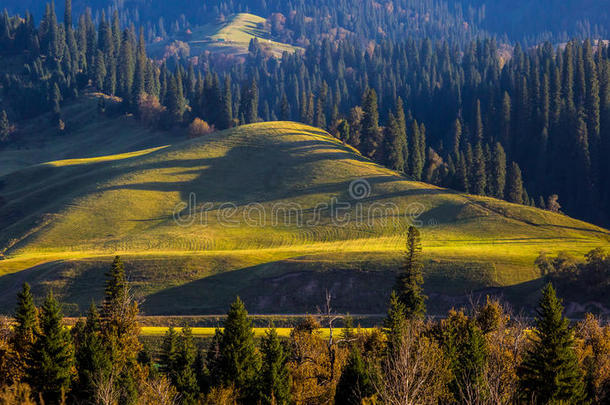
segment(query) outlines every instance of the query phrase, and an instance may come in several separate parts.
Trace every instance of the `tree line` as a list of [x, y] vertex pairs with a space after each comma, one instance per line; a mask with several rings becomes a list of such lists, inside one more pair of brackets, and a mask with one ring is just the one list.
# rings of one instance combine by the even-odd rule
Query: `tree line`
[[[543, 289], [534, 326], [510, 313], [498, 300], [488, 297], [485, 303], [466, 309], [452, 310], [440, 320], [426, 319], [426, 297], [422, 288], [421, 244], [418, 230], [411, 226], [406, 239], [406, 253], [393, 290], [383, 327], [365, 329], [354, 325], [350, 317], [340, 317], [333, 313], [331, 296], [327, 294], [324, 311], [297, 323], [286, 338], [281, 338], [271, 324], [262, 338], [257, 341], [244, 303], [238, 297], [231, 305], [223, 324], [203, 347], [195, 342], [191, 328], [187, 324], [178, 332], [172, 327], [166, 332], [159, 356], [155, 356], [139, 341], [138, 306], [127, 284], [123, 262], [117, 256], [107, 276], [104, 298], [100, 305], [92, 304], [87, 316], [70, 329], [65, 326], [57, 299], [50, 293], [38, 308], [27, 283], [18, 293], [13, 325], [8, 318], [0, 318], [0, 399], [1, 403], [156, 404], [433, 404], [441, 403], [472, 404], [492, 403], [497, 404], [529, 403], [604, 404], [610, 399], [610, 327], [591, 315], [573, 325], [562, 315], [563, 307], [551, 283]], [[336, 328], [335, 323], [340, 320], [343, 328]]]
[[[90, 12], [83, 13], [74, 28], [68, 0], [63, 24], [59, 23], [53, 6], [49, 4], [38, 28], [29, 12], [25, 18], [11, 17], [5, 12], [0, 19], [0, 32], [5, 32], [0, 52], [26, 61], [22, 70], [7, 68], [2, 78], [3, 103], [0, 110], [0, 137], [6, 141], [18, 137], [18, 121], [50, 111], [52, 123], [60, 133], [71, 129], [61, 111], [63, 104], [85, 92], [95, 90], [121, 98], [119, 113], [133, 113], [147, 124], [164, 127], [187, 126], [198, 118], [190, 133], [194, 135], [260, 121], [283, 120], [300, 121], [326, 129], [367, 156], [413, 178], [475, 194], [486, 195], [558, 211], [601, 224], [610, 222], [610, 163], [605, 158], [610, 152], [610, 53], [607, 45], [575, 40], [555, 49], [549, 42], [525, 51], [517, 44], [506, 59], [494, 40], [476, 40], [463, 48], [453, 43], [411, 38], [403, 41], [386, 41], [364, 49], [357, 42], [324, 40], [311, 44], [303, 54], [284, 54], [281, 59], [267, 57], [256, 40], [252, 41], [247, 62], [222, 69], [210, 56], [202, 55], [196, 65], [186, 60], [151, 61], [147, 56], [144, 32], [131, 25], [124, 29], [116, 10], [111, 18], [102, 12], [97, 27]], [[110, 108], [100, 101], [100, 111], [110, 112]]]

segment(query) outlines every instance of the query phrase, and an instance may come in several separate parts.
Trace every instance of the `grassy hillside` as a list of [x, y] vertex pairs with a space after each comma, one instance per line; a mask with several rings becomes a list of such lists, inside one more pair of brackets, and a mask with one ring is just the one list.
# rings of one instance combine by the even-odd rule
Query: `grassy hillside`
[[[77, 313], [102, 294], [104, 274], [114, 254], [122, 255], [146, 312], [160, 314], [221, 313], [237, 293], [243, 297], [252, 312], [314, 312], [327, 288], [335, 294], [337, 310], [358, 313], [381, 313], [403, 250], [405, 230], [411, 222], [421, 227], [426, 261], [426, 286], [432, 310], [456, 304], [456, 296], [473, 289], [527, 283], [538, 278], [532, 262], [541, 250], [551, 253], [563, 250], [580, 255], [597, 246], [608, 246], [608, 231], [562, 215], [483, 197], [471, 196], [409, 180], [366, 159], [321, 130], [296, 123], [276, 122], [250, 125], [168, 145], [163, 135], [146, 132], [137, 137], [144, 147], [138, 151], [133, 149], [134, 136], [127, 136], [124, 148], [103, 146], [105, 136], [94, 135], [102, 145], [81, 156], [65, 152], [69, 141], [49, 146], [48, 161], [40, 164], [34, 152], [0, 179], [0, 194], [5, 202], [0, 208], [0, 248], [7, 259], [0, 261], [0, 311], [11, 308], [16, 288], [27, 279], [39, 293], [52, 288], [67, 303], [67, 313]], [[116, 124], [91, 122], [79, 136], [115, 125], [125, 131], [138, 126], [127, 118], [118, 118]], [[1, 151], [0, 157], [13, 156], [19, 151]]]
[[262, 48], [275, 56], [281, 56], [283, 52], [295, 52], [301, 48], [271, 40], [271, 36], [269, 30], [265, 28], [265, 18], [246, 13], [241, 13], [229, 17], [226, 21], [219, 23], [213, 23], [194, 28], [191, 32], [178, 34], [169, 40], [159, 42], [149, 45], [149, 54], [158, 59], [168, 52], [186, 52], [191, 56], [197, 56], [206, 51], [238, 55], [244, 55], [248, 53], [248, 48], [251, 40], [257, 38]]

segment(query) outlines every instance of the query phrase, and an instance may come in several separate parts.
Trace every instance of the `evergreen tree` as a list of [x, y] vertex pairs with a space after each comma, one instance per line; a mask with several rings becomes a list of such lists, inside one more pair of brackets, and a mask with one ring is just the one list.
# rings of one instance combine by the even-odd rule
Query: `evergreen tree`
[[377, 94], [374, 89], [369, 89], [365, 94], [363, 102], [363, 108], [364, 114], [362, 122], [362, 132], [361, 137], [364, 155], [377, 160], [381, 157], [382, 152], [381, 148], [382, 144], [382, 133], [379, 127], [379, 120]]
[[404, 169], [404, 149], [406, 146], [406, 134], [402, 132], [399, 122], [395, 117], [393, 113], [390, 113], [389, 118], [389, 125], [387, 129], [387, 134], [385, 138], [386, 142], [386, 162], [387, 166], [394, 170], [401, 171]]
[[244, 115], [244, 119], [246, 124], [255, 123], [258, 121], [258, 109], [259, 97], [258, 88], [256, 80], [252, 80], [249, 85], [243, 87], [243, 90], [241, 98], [241, 102], [240, 113]]
[[142, 346], [139, 340], [139, 328], [137, 320], [138, 310], [138, 304], [131, 298], [125, 275], [124, 265], [118, 255], [114, 260], [110, 271], [107, 275], [105, 294], [101, 310], [101, 326], [102, 336], [108, 352], [116, 377], [114, 381], [115, 387], [119, 393], [121, 403], [132, 404], [137, 400], [137, 388], [135, 380], [138, 367], [137, 358]]
[[408, 134], [408, 139], [407, 143], [409, 150], [408, 154], [409, 160], [407, 163], [409, 170], [408, 174], [416, 180], [421, 181], [424, 164], [424, 150], [422, 150], [423, 138], [420, 127], [415, 119], [411, 121], [411, 129]]
[[197, 350], [193, 341], [192, 330], [189, 326], [182, 327], [182, 333], [179, 339], [177, 350], [177, 356], [174, 367], [174, 375], [173, 382], [178, 392], [181, 395], [183, 404], [196, 404], [199, 390], [199, 386], [195, 369], [195, 363], [197, 354]]
[[10, 123], [8, 119], [8, 116], [5, 110], [0, 111], [0, 142], [4, 142], [8, 141], [10, 133]]
[[409, 226], [406, 245], [407, 249], [404, 263], [401, 272], [397, 278], [395, 289], [399, 299], [404, 306], [405, 310], [405, 316], [408, 318], [423, 318], [426, 312], [425, 301], [426, 297], [423, 293], [422, 285], [423, 281], [422, 266], [420, 261], [421, 249], [420, 233], [415, 226]]
[[282, 121], [289, 121], [291, 116], [290, 111], [290, 105], [289, 105], [287, 97], [285, 93], [283, 93], [282, 96], [280, 103], [279, 119]]
[[15, 325], [13, 331], [12, 341], [15, 351], [20, 358], [18, 362], [19, 372], [22, 373], [26, 371], [29, 363], [31, 362], [31, 356], [32, 348], [39, 331], [38, 316], [38, 312], [32, 296], [29, 284], [24, 283], [21, 290], [17, 295], [17, 303], [14, 317], [15, 321]]
[[375, 387], [371, 378], [371, 373], [367, 368], [366, 364], [357, 348], [352, 348], [349, 355], [347, 362], [342, 371], [341, 376], [338, 382], [335, 395], [335, 405], [360, 405], [365, 398], [372, 396], [375, 392]]
[[575, 344], [573, 334], [569, 327], [569, 321], [562, 316], [563, 308], [552, 285], [549, 283], [543, 290], [537, 313], [536, 326], [531, 348], [526, 353], [522, 364], [518, 371], [522, 391], [525, 401], [533, 401], [538, 404], [561, 403], [584, 403], [584, 391], [583, 374], [579, 367], [578, 361], [575, 351]]
[[96, 306], [92, 303], [89, 310], [86, 321], [82, 329], [77, 331], [75, 339], [76, 347], [76, 367], [78, 374], [78, 384], [75, 388], [76, 394], [80, 399], [85, 400], [92, 398], [95, 393], [96, 387], [100, 381], [107, 381], [110, 377], [112, 366], [104, 340], [101, 333], [101, 318]]
[[186, 100], [184, 99], [182, 83], [178, 81], [181, 75], [171, 76], [167, 90], [166, 101], [167, 110], [169, 115], [169, 122], [166, 123], [169, 128], [174, 124], [182, 122], [184, 113], [186, 109]]
[[218, 122], [218, 128], [222, 130], [225, 129], [231, 128], [233, 124], [233, 103], [231, 87], [231, 83], [230, 76], [225, 76], [224, 91], [222, 99], [222, 110]]
[[472, 192], [478, 195], [485, 195], [485, 192], [487, 184], [485, 158], [481, 142], [478, 142], [474, 150], [473, 173], [471, 185], [472, 185]]
[[247, 399], [252, 399], [257, 397], [256, 388], [256, 382], [260, 367], [260, 359], [255, 346], [253, 329], [243, 302], [238, 296], [231, 306], [224, 324], [224, 329], [221, 339], [219, 343], [218, 376], [221, 382], [228, 385], [233, 384], [240, 389], [241, 396]]
[[502, 146], [498, 141], [494, 145], [492, 153], [491, 171], [490, 186], [491, 195], [496, 198], [503, 199], [505, 190], [506, 180], [506, 155]]
[[69, 392], [74, 362], [74, 352], [71, 337], [69, 331], [63, 324], [63, 317], [59, 304], [52, 294], [49, 294], [41, 307], [40, 322], [40, 330], [37, 334], [33, 347], [28, 379], [35, 391], [40, 393], [46, 403], [59, 403], [63, 396]]
[[392, 290], [387, 315], [384, 321], [384, 330], [387, 337], [387, 342], [388, 356], [392, 356], [400, 345], [407, 321], [405, 316], [406, 312], [406, 308], [399, 298], [396, 290]]
[[266, 333], [261, 342], [262, 362], [260, 387], [262, 404], [273, 404], [281, 405], [290, 403], [290, 395], [289, 374], [286, 365], [287, 357], [276, 330], [272, 326]]
[[506, 199], [510, 202], [520, 204], [524, 204], [524, 193], [521, 172], [519, 165], [513, 161], [508, 172], [506, 183]]
[[178, 359], [178, 342], [179, 336], [174, 327], [171, 325], [165, 334], [161, 348], [160, 362], [162, 371], [170, 376], [171, 381], [175, 384]]

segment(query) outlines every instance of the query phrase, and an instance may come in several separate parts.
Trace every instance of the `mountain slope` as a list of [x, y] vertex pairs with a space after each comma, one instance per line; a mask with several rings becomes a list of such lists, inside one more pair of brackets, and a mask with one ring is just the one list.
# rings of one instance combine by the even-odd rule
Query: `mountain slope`
[[270, 40], [271, 34], [265, 26], [266, 19], [252, 14], [240, 13], [231, 16], [224, 22], [203, 25], [185, 33], [180, 33], [167, 40], [151, 44], [148, 48], [149, 54], [154, 58], [164, 58], [175, 52], [184, 56], [199, 56], [205, 51], [235, 55], [247, 55], [250, 41], [256, 38], [263, 50], [279, 57], [284, 52], [293, 52], [303, 49], [291, 45]]
[[596, 246], [608, 246], [608, 231], [559, 214], [482, 197], [471, 196], [409, 180], [366, 159], [319, 129], [285, 121], [243, 126], [201, 138], [105, 156], [58, 160], [21, 168], [0, 178], [4, 206], [0, 206], [0, 246], [8, 260], [0, 261], [0, 309], [12, 305], [12, 291], [25, 279], [40, 289], [52, 288], [69, 304], [68, 311], [77, 312], [101, 292], [97, 284], [113, 254], [125, 256], [138, 292], [147, 298], [143, 307], [151, 313], [190, 313], [217, 312], [236, 294], [243, 295], [257, 312], [306, 312], [314, 309], [326, 288], [336, 292], [340, 310], [368, 312], [382, 308], [403, 248], [405, 228], [412, 222], [421, 227], [427, 266], [427, 291], [451, 294], [492, 286], [506, 286], [527, 282], [538, 277], [532, 263], [540, 251], [556, 252], [562, 250], [580, 255]]

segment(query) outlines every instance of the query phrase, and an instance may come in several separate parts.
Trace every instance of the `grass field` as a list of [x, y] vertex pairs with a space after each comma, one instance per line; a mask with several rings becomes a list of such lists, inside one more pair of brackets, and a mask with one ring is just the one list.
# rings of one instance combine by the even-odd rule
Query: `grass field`
[[165, 48], [182, 48], [186, 43], [190, 56], [197, 56], [206, 51], [240, 55], [244, 55], [248, 53], [249, 44], [252, 39], [257, 38], [262, 48], [277, 57], [281, 56], [283, 52], [292, 53], [303, 49], [288, 44], [272, 41], [269, 30], [265, 28], [266, 19], [252, 14], [240, 13], [229, 17], [222, 23], [213, 23], [194, 28], [190, 34], [182, 33], [168, 40], [151, 44], [148, 48], [150, 54], [156, 58], [160, 57], [168, 50]]
[[[164, 336], [169, 328], [167, 327], [141, 327], [141, 331], [140, 335], [145, 337], [154, 336]], [[205, 338], [210, 338], [214, 335], [216, 328], [208, 327], [192, 327], [192, 333], [194, 337]], [[289, 338], [292, 328], [275, 328], [280, 338]], [[253, 328], [255, 336], [259, 338], [264, 336], [269, 329], [267, 328]], [[317, 331], [318, 335], [323, 338], [328, 338], [330, 335], [330, 330], [327, 328], [322, 328]], [[333, 336], [340, 336], [343, 330], [342, 328], [333, 328]], [[174, 329], [179, 333], [181, 333], [182, 327], [175, 327]]]
[[[236, 294], [242, 296], [252, 313], [302, 313], [314, 311], [328, 288], [335, 296], [337, 310], [358, 313], [381, 313], [400, 262], [406, 228], [413, 223], [421, 227], [426, 267], [426, 290], [431, 296], [431, 308], [455, 305], [454, 296], [488, 287], [525, 286], [533, 291], [538, 274], [532, 263], [539, 253], [566, 251], [579, 257], [596, 246], [609, 246], [609, 233], [604, 229], [558, 214], [483, 197], [467, 195], [407, 179], [364, 158], [319, 129], [289, 122], [253, 124], [187, 141], [177, 134], [158, 133], [141, 127], [129, 117], [89, 119], [78, 131], [49, 143], [0, 151], [0, 160], [10, 162], [0, 178], [0, 194], [6, 202], [0, 208], [0, 250], [6, 258], [0, 261], [0, 310], [7, 311], [12, 307], [16, 290], [24, 280], [32, 283], [37, 294], [53, 289], [64, 301], [67, 314], [77, 314], [101, 296], [105, 272], [115, 253], [124, 257], [130, 278], [147, 314], [223, 314]], [[82, 107], [73, 107], [76, 121]]]

